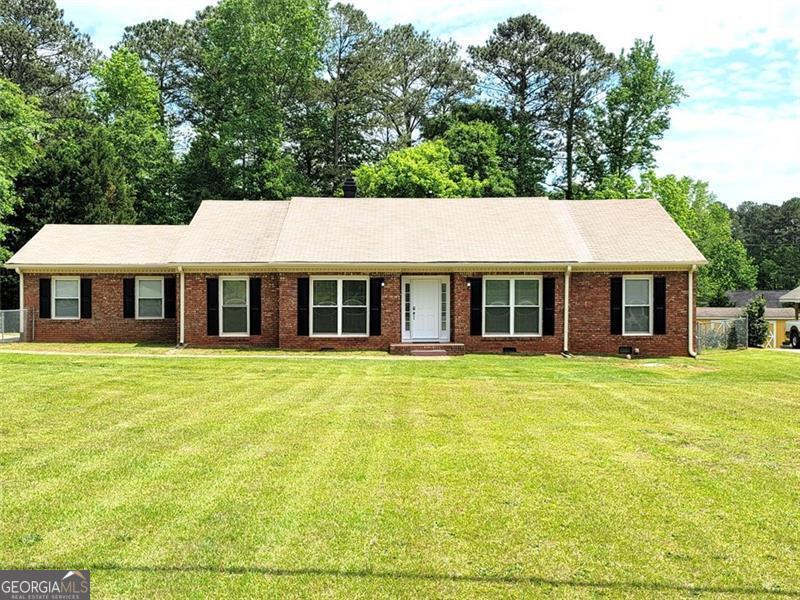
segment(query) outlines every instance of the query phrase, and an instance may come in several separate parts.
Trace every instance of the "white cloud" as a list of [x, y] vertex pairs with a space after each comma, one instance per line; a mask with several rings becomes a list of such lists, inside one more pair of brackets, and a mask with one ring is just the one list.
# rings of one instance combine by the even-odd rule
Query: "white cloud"
[[527, 11], [538, 16], [554, 29], [592, 33], [612, 50], [628, 47], [634, 38], [654, 36], [662, 56], [668, 61], [687, 51], [698, 51], [713, 48], [724, 49], [750, 44], [760, 49], [777, 38], [794, 40], [800, 23], [800, 5], [792, 0], [764, 0], [760, 2], [697, 0], [645, 1], [637, 0], [576, 1], [482, 0], [467, 2], [460, 0], [405, 0], [401, 2], [385, 2], [381, 0], [353, 0], [355, 4], [381, 23], [416, 22], [435, 29], [452, 28], [455, 40], [465, 41], [461, 34], [464, 23], [470, 39], [479, 31], [482, 40], [498, 20]]
[[[661, 171], [707, 179], [722, 201], [732, 205], [751, 199], [779, 202], [793, 195], [800, 195], [800, 173], [796, 167], [800, 129], [800, 36], [800, 3], [795, 0], [668, 0], [607, 0], [600, 2], [589, 0], [414, 0], [350, 0], [383, 26], [411, 22], [442, 37], [451, 37], [463, 45], [482, 43], [498, 22], [526, 11], [537, 15], [554, 29], [592, 33], [613, 52], [630, 46], [636, 37], [653, 37], [662, 58], [691, 95], [677, 110], [659, 156]], [[68, 18], [90, 34], [104, 51], [118, 40], [124, 26], [153, 18], [187, 19], [213, 0], [141, 0], [137, 2], [113, 0], [58, 0]]]
[[794, 195], [800, 195], [800, 170], [796, 158], [800, 153], [800, 137], [798, 133], [800, 109], [792, 107], [767, 111], [757, 107], [742, 107], [726, 109], [706, 105], [692, 110], [679, 109], [674, 114], [669, 137], [663, 142], [659, 172], [686, 175], [709, 181], [713, 190], [722, 201], [734, 205], [747, 200], [761, 202], [781, 202]]
[[120, 0], [56, 0], [60, 8], [64, 10], [66, 19], [73, 21], [81, 30], [90, 34], [98, 47], [106, 52], [111, 45], [118, 41], [125, 26], [148, 20], [164, 18], [180, 21], [190, 18], [199, 10], [212, 3], [214, 0], [138, 0], [134, 1]]

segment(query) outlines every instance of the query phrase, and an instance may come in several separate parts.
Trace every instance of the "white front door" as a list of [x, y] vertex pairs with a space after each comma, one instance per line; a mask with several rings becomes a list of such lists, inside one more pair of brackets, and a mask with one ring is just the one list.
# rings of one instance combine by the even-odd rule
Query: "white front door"
[[412, 279], [410, 283], [411, 309], [411, 336], [414, 341], [426, 341], [438, 340], [440, 335], [439, 323], [440, 319], [440, 283], [438, 279]]

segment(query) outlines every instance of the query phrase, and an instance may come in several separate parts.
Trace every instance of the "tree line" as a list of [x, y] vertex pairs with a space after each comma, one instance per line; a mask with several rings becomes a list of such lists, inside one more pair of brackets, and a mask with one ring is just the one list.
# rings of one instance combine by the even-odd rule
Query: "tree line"
[[44, 223], [187, 223], [202, 198], [278, 199], [296, 195], [338, 195], [346, 178], [354, 176], [363, 196], [547, 196], [566, 199], [656, 197], [712, 262], [700, 274], [700, 301], [720, 304], [727, 288], [752, 287], [763, 275], [748, 256], [740, 219], [717, 202], [702, 181], [654, 174], [659, 143], [670, 126], [670, 112], [686, 95], [671, 71], [661, 66], [653, 40], [636, 40], [632, 47], [614, 54], [587, 33], [554, 31], [530, 13], [500, 22], [483, 44], [463, 48], [406, 24], [382, 29], [362, 11], [347, 4], [328, 5], [324, 0], [222, 0], [183, 23], [160, 19], [129, 26], [105, 57], [87, 36], [66, 20], [54, 0], [0, 0], [0, 104], [3, 108], [3, 133], [0, 137], [0, 237], [0, 254], [18, 250]]

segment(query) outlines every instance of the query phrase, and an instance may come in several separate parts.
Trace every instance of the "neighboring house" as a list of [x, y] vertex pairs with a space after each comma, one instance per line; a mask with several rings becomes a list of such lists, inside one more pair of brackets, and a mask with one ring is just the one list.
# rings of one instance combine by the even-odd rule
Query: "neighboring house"
[[[764, 315], [768, 325], [768, 334], [764, 346], [770, 348], [780, 347], [785, 340], [785, 321], [794, 319], [794, 312], [793, 308], [767, 307]], [[697, 307], [697, 321], [701, 324], [722, 324], [727, 323], [735, 319], [743, 317], [743, 307]]]
[[798, 287], [782, 295], [779, 300], [782, 306], [788, 306], [792, 308], [794, 314], [793, 319], [796, 320], [800, 320], [800, 287]]
[[289, 201], [205, 201], [188, 226], [47, 225], [5, 264], [21, 273], [22, 306], [34, 312], [33, 338], [40, 341], [167, 341], [200, 346], [253, 345], [294, 349], [378, 349], [401, 353], [423, 350], [436, 352], [637, 353], [644, 355], [685, 355], [694, 351], [695, 269], [707, 261], [656, 200], [552, 201], [543, 198], [440, 199], [295, 198]]
[[766, 302], [766, 308], [779, 308], [783, 307], [780, 298], [788, 292], [788, 290], [734, 290], [726, 293], [726, 296], [734, 307], [745, 307], [750, 301], [759, 296], [763, 296]]
[[763, 296], [766, 302], [765, 311], [765, 319], [769, 325], [768, 336], [764, 346], [772, 348], [779, 347], [785, 342], [785, 330], [786, 322], [797, 318], [794, 309], [785, 306], [791, 302], [783, 299], [789, 297], [792, 292], [785, 290], [736, 290], [725, 293], [735, 308], [698, 307], [698, 313], [697, 317], [700, 322], [718, 321], [727, 317], [729, 319], [740, 317], [745, 306], [756, 297]]

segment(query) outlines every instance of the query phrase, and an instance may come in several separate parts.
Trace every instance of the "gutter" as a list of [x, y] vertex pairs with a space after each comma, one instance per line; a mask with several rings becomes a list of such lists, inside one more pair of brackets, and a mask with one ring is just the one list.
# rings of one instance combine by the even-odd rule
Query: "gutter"
[[568, 265], [565, 272], [564, 285], [564, 331], [563, 350], [563, 354], [569, 355], [569, 308], [570, 286], [570, 281], [572, 266]]
[[694, 337], [695, 333], [694, 322], [694, 295], [693, 290], [694, 274], [697, 269], [697, 265], [692, 265], [688, 272], [688, 344], [688, 353], [690, 357], [695, 358], [697, 357], [697, 353], [694, 348]]
[[22, 333], [24, 332], [25, 324], [24, 299], [24, 276], [20, 268], [16, 268], [15, 270], [18, 275], [19, 279], [19, 309], [20, 313], [19, 322], [19, 329], [20, 337], [22, 340]]
[[[446, 269], [461, 272], [501, 270], [515, 270], [560, 271], [569, 266], [576, 272], [627, 272], [663, 270], [668, 271], [680, 271], [690, 266], [694, 267], [707, 262], [642, 262], [614, 263], [567, 261], [563, 262], [425, 262], [414, 263], [402, 262], [327, 263], [323, 262], [260, 262], [180, 263], [181, 267], [188, 271], [195, 272], [232, 270], [241, 271], [282, 272], [286, 273], [319, 271], [328, 272], [339, 270], [348, 271], [422, 271]], [[172, 262], [168, 263], [116, 264], [111, 263], [99, 264], [45, 264], [5, 263], [5, 268], [12, 269], [16, 268], [39, 272], [174, 272], [180, 264]]]
[[178, 266], [177, 270], [179, 274], [180, 284], [180, 307], [179, 342], [179, 346], [183, 346], [185, 343], [185, 274], [182, 266]]

